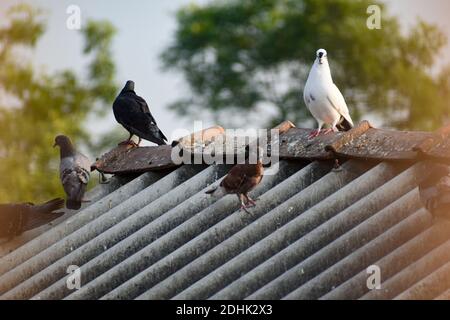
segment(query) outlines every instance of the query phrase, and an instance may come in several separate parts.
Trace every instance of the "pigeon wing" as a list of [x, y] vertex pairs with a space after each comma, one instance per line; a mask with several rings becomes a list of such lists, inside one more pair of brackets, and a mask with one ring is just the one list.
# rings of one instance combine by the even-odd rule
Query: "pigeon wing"
[[238, 193], [241, 188], [241, 187], [245, 182], [247, 180], [247, 176], [246, 176], [244, 171], [242, 165], [235, 165], [230, 171], [227, 175], [222, 181], [220, 185], [222, 187], [229, 193]]
[[136, 116], [142, 115], [142, 111], [141, 107], [133, 97], [128, 94], [121, 94], [115, 101], [113, 105], [113, 111], [117, 121], [125, 127], [130, 126], [133, 122]]
[[137, 113], [131, 114], [129, 114], [129, 119], [134, 119], [134, 121], [130, 122], [125, 126], [131, 129], [134, 133], [140, 137], [153, 142], [160, 144], [165, 144], [164, 141], [165, 139], [167, 142], [167, 138], [165, 136], [157, 126], [156, 124], [152, 123], [151, 119], [142, 114], [135, 114]]
[[251, 191], [254, 188], [261, 182], [262, 178], [262, 176], [252, 176], [246, 178], [240, 189], [242, 193], [246, 193]]
[[116, 100], [113, 106], [114, 114], [118, 122], [124, 126], [127, 130], [140, 137], [158, 144], [165, 144], [163, 140], [168, 140], [157, 126], [155, 121], [149, 110], [148, 106], [144, 99], [134, 94], [121, 97]]
[[333, 83], [331, 86], [329, 91], [327, 95], [327, 98], [330, 103], [337, 112], [342, 116], [353, 126], [353, 122], [349, 113], [348, 107], [342, 94], [336, 85]]
[[150, 118], [152, 123], [157, 124], [149, 109], [148, 105], [145, 100], [141, 97], [137, 95], [135, 95], [135, 99], [137, 103], [142, 111], [144, 113]]
[[81, 201], [83, 185], [87, 185], [89, 179], [88, 177], [88, 173], [80, 168], [76, 167], [78, 168], [68, 169], [63, 171], [61, 175], [61, 180], [65, 191], [70, 199], [76, 200], [80, 199]]
[[61, 164], [61, 181], [64, 189], [69, 199], [79, 201], [81, 201], [82, 198], [90, 177], [90, 164], [88, 158], [81, 154], [82, 153], [77, 153], [75, 156], [67, 158], [62, 159]]
[[167, 142], [167, 138], [157, 126], [157, 123], [150, 111], [148, 105], [145, 100], [141, 97], [137, 95], [135, 95], [136, 100], [138, 104], [139, 104], [142, 111], [150, 120], [151, 124], [155, 125], [154, 126], [150, 126], [150, 130], [156, 138], [157, 137], [162, 140], [166, 140]]
[[257, 185], [259, 184], [262, 178], [262, 175], [255, 164], [238, 164], [232, 168], [226, 177], [222, 181], [221, 186], [223, 186], [228, 193], [246, 193], [253, 189]]
[[87, 184], [89, 180], [91, 164], [89, 158], [79, 152], [76, 153], [75, 158], [74, 164], [75, 162], [75, 166], [81, 168], [87, 177], [83, 178], [86, 180], [87, 178], [87, 182], [86, 182]]

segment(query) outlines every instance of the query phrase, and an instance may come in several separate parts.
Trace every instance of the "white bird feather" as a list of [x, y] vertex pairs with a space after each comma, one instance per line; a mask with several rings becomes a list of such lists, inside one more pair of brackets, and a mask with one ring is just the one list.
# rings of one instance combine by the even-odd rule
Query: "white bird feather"
[[330, 69], [327, 58], [327, 52], [323, 49], [319, 49], [317, 52], [317, 57], [311, 69], [304, 88], [303, 97], [306, 105], [309, 110], [318, 123], [317, 135], [325, 124], [329, 124], [333, 131], [337, 131], [337, 126], [343, 118], [353, 127], [353, 122], [349, 113], [348, 107], [342, 94], [338, 88], [333, 82]]

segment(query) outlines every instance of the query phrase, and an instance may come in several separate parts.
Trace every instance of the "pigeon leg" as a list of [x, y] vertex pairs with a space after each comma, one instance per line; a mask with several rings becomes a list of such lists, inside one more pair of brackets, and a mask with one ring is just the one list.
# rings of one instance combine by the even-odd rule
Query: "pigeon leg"
[[128, 139], [123, 141], [118, 144], [120, 145], [126, 145], [130, 143], [132, 136], [132, 135], [130, 132], [129, 135]]
[[138, 147], [138, 143], [137, 145], [134, 141], [130, 140], [125, 140], [127, 141], [120, 142], [119, 145], [129, 145], [133, 147]]
[[337, 127], [337, 125], [340, 119], [341, 119], [340, 117], [334, 121], [331, 126], [332, 133], [333, 132], [337, 132], [339, 131]]
[[134, 147], [138, 147], [139, 145], [135, 143], [132, 139], [133, 134], [131, 133], [130, 132], [129, 138], [126, 140], [119, 143], [119, 145], [132, 145]]
[[325, 135], [330, 133], [334, 131], [333, 128], [329, 128], [325, 130], [321, 133], [323, 133]]
[[245, 200], [245, 204], [246, 208], [254, 207], [255, 206], [254, 202], [250, 200], [249, 196], [245, 193], [244, 192], [243, 196]]
[[320, 130], [316, 129], [317, 130], [314, 130], [309, 134], [308, 139], [312, 139], [320, 135]]
[[254, 200], [250, 199], [249, 200], [250, 205], [247, 206], [249, 207], [256, 207], [256, 202]]
[[245, 195], [241, 194], [239, 194], [237, 195], [241, 204], [240, 210], [242, 210], [249, 214], [251, 213], [247, 210], [248, 206], [245, 203], [245, 199], [244, 201]]
[[321, 131], [323, 124], [322, 122], [319, 122], [318, 127], [317, 129], [312, 131], [308, 137], [308, 139], [311, 139], [316, 137], [320, 135], [321, 133]]
[[253, 199], [249, 196], [246, 194], [245, 193], [246, 200], [247, 198], [247, 203], [250, 203], [251, 205], [247, 207], [255, 207], [256, 205], [256, 201], [260, 200], [258, 199]]
[[249, 214], [251, 213], [247, 210], [248, 207], [244, 205], [241, 205], [240, 210], [242, 210]]

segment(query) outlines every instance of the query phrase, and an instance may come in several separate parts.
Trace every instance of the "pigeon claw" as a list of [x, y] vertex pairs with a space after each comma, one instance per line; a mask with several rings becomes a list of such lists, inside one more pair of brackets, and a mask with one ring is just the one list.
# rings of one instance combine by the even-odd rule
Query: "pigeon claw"
[[132, 140], [126, 140], [124, 141], [123, 141], [118, 144], [119, 146], [122, 145], [129, 145], [133, 147], [139, 147], [139, 144], [138, 144]]
[[260, 199], [254, 199], [256, 200], [249, 198], [248, 197], [247, 208], [250, 207], [256, 207], [256, 201]]
[[240, 210], [242, 210], [246, 212], [247, 214], [251, 214], [250, 213], [247, 209], [249, 207], [245, 205], [241, 205]]
[[321, 134], [321, 130], [316, 130], [318, 129], [314, 130], [308, 135], [308, 139], [312, 139], [320, 135]]

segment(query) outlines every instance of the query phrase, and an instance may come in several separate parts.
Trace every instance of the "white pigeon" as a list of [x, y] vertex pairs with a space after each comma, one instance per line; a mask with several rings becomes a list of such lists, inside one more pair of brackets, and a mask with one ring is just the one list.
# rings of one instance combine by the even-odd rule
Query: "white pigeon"
[[310, 72], [304, 88], [303, 97], [306, 105], [309, 110], [318, 123], [318, 129], [311, 133], [310, 139], [319, 135], [324, 124], [330, 125], [330, 128], [324, 131], [324, 134], [334, 131], [338, 131], [338, 127], [343, 131], [347, 131], [353, 127], [353, 122], [350, 116], [348, 108], [344, 98], [338, 88], [333, 82], [330, 69], [327, 58], [327, 53], [325, 49], [319, 49], [316, 54], [316, 58]]

